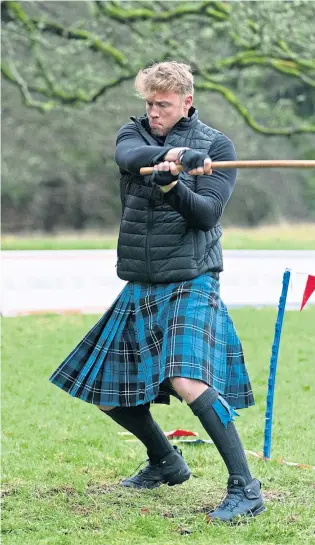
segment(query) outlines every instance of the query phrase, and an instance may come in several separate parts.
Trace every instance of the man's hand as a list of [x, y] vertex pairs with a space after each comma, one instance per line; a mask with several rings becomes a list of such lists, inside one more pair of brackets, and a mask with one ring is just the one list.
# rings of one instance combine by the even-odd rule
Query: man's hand
[[210, 175], [212, 174], [211, 165], [211, 160], [209, 156], [204, 152], [200, 152], [187, 147], [180, 147], [176, 148], [173, 148], [167, 152], [164, 158], [164, 162], [173, 162], [177, 165], [182, 164], [189, 174], [194, 175], [201, 175], [205, 174]]
[[200, 152], [192, 149], [187, 150], [181, 151], [180, 150], [178, 160], [179, 162], [189, 174], [194, 175], [212, 174], [211, 165], [211, 160], [209, 156], [204, 152]]
[[178, 180], [178, 174], [179, 174], [177, 166], [174, 162], [164, 161], [154, 166], [154, 171], [152, 175], [152, 181], [158, 185], [159, 185], [162, 192], [165, 193], [169, 191], [177, 184]]
[[170, 162], [174, 162], [177, 164], [179, 164], [178, 158], [180, 153], [182, 153], [186, 150], [191, 149], [187, 147], [176, 147], [178, 148], [173, 148], [166, 153], [164, 157], [164, 161]]

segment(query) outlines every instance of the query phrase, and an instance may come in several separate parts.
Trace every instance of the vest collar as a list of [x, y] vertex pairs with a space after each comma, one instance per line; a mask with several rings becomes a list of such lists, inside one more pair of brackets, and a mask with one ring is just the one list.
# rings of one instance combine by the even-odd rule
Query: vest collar
[[[178, 131], [186, 131], [194, 128], [198, 121], [198, 111], [192, 106], [188, 113], [188, 117], [183, 117], [174, 125], [170, 131], [171, 133], [175, 128], [177, 132]], [[147, 117], [147, 113], [145, 115], [138, 117], [133, 116], [129, 118], [136, 123], [140, 123], [145, 129], [148, 133], [150, 129]]]

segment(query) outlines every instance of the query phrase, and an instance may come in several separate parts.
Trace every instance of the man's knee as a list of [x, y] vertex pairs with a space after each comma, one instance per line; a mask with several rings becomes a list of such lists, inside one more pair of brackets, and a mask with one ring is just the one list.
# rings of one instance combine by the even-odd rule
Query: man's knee
[[170, 381], [172, 385], [175, 390], [180, 389], [184, 389], [188, 387], [192, 380], [193, 379], [190, 379], [182, 377], [172, 377], [171, 376]]
[[115, 408], [116, 407], [110, 406], [97, 406], [99, 410], [104, 411], [102, 412], [107, 412]]
[[191, 403], [193, 401], [207, 389], [208, 389], [208, 385], [201, 381], [193, 379], [181, 377], [171, 377], [170, 381], [172, 385], [175, 390], [187, 403]]

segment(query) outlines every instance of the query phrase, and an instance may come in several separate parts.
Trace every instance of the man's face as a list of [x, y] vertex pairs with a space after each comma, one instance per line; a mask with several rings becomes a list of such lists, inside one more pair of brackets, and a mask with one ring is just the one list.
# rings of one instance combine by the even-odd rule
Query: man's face
[[165, 136], [178, 121], [183, 117], [187, 117], [188, 111], [192, 104], [193, 99], [192, 95], [183, 95], [172, 92], [158, 92], [150, 97], [146, 97], [146, 110], [152, 134], [158, 136]]

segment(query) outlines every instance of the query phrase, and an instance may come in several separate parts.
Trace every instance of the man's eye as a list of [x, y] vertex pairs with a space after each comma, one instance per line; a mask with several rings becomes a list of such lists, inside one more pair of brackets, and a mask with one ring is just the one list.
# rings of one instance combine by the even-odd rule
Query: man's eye
[[147, 102], [147, 106], [152, 107], [153, 103], [151, 102]]

